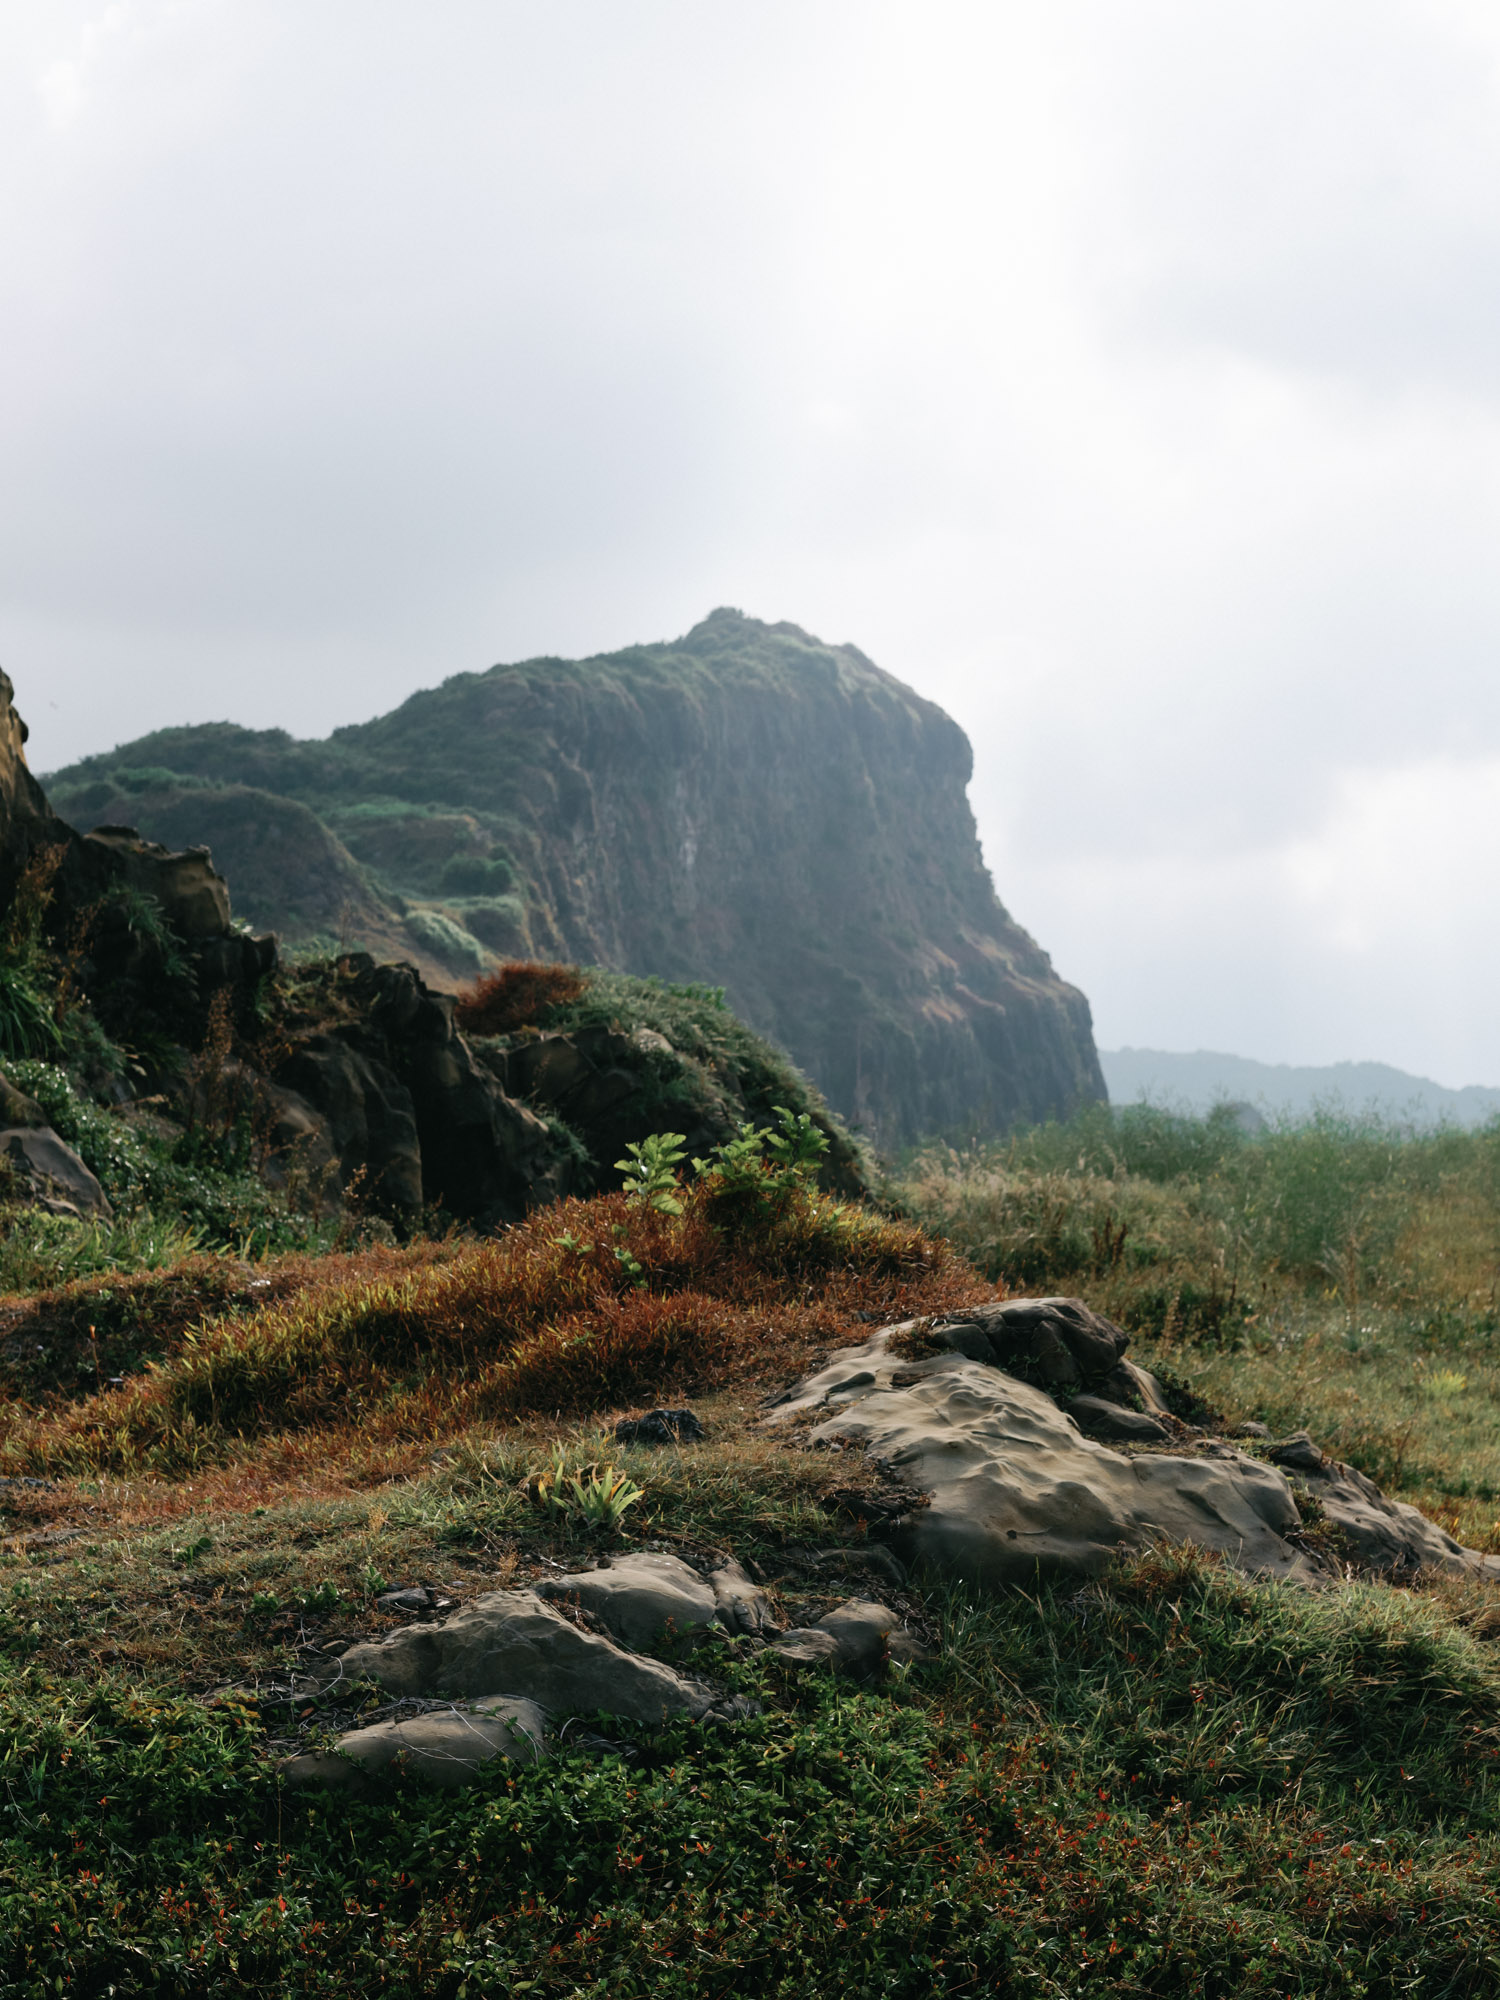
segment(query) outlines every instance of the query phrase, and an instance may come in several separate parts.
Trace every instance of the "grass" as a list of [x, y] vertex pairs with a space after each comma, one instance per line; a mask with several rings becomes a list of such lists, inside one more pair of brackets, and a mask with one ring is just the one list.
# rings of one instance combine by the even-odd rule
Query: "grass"
[[1133, 1331], [1135, 1358], [1181, 1376], [1233, 1421], [1263, 1421], [1278, 1435], [1298, 1427], [1472, 1544], [1500, 1549], [1500, 1127], [1426, 1133], [1327, 1114], [1247, 1136], [1224, 1110], [1197, 1120], [1147, 1105], [1089, 1114], [988, 1148], [930, 1149], [911, 1160], [900, 1190], [913, 1213], [1011, 1291], [1076, 1293]]
[[[47, 1657], [45, 1634], [65, 1617], [64, 1563], [7, 1581], [42, 1644], [0, 1669], [7, 1839], [0, 1990], [228, 1993], [337, 1992], [358, 1980], [395, 1994], [803, 1995], [836, 1963], [843, 1993], [1478, 1995], [1492, 1990], [1500, 1938], [1494, 1891], [1500, 1682], [1486, 1647], [1423, 1598], [1358, 1587], [1326, 1598], [1246, 1587], [1213, 1564], [1155, 1555], [1088, 1587], [977, 1603], [954, 1591], [932, 1605], [944, 1638], [942, 1661], [883, 1691], [790, 1679], [730, 1646], [714, 1657], [715, 1677], [759, 1699], [762, 1713], [730, 1731], [677, 1726], [652, 1734], [612, 1721], [613, 1751], [567, 1748], [533, 1771], [497, 1771], [460, 1796], [400, 1787], [370, 1802], [281, 1793], [260, 1745], [285, 1716], [237, 1700], [205, 1705], [110, 1662], [85, 1675]], [[149, 1545], [123, 1583], [97, 1553], [72, 1559], [94, 1600], [154, 1596], [154, 1628], [168, 1645], [230, 1573], [290, 1590], [269, 1516], [258, 1546]], [[327, 1577], [338, 1536], [388, 1549], [390, 1531], [325, 1515], [302, 1572]]]
[[[501, 1236], [249, 1259], [200, 1252], [152, 1270], [98, 1272], [0, 1303], [0, 1995], [61, 1993], [640, 1996], [932, 1995], [1481, 1996], [1495, 1991], [1500, 1952], [1500, 1607], [1479, 1583], [1353, 1584], [1320, 1594], [1256, 1585], [1189, 1551], [1149, 1550], [1097, 1580], [990, 1597], [919, 1578], [896, 1601], [938, 1643], [933, 1660], [868, 1687], [791, 1674], [729, 1642], [694, 1667], [761, 1704], [735, 1728], [599, 1724], [603, 1737], [453, 1795], [402, 1783], [364, 1800], [281, 1790], [276, 1756], [348, 1716], [291, 1694], [289, 1675], [323, 1647], [392, 1628], [379, 1592], [418, 1581], [459, 1602], [622, 1546], [742, 1556], [797, 1623], [850, 1594], [887, 1596], [878, 1522], [906, 1497], [890, 1471], [757, 1423], [764, 1397], [822, 1352], [884, 1321], [1014, 1289], [1075, 1291], [1131, 1323], [1139, 1351], [1240, 1416], [1311, 1429], [1405, 1494], [1477, 1507], [1495, 1468], [1492, 1143], [1320, 1127], [1247, 1141], [1224, 1122], [1121, 1120], [1041, 1132], [982, 1155], [928, 1154], [905, 1183], [924, 1228], [813, 1194], [732, 1217], [710, 1178], [684, 1189], [680, 1216], [618, 1194], [560, 1204]], [[610, 1461], [644, 1490], [614, 1541], [547, 1517], [524, 1492], [560, 1449], [569, 1466]], [[691, 1394], [708, 1442], [661, 1450], [613, 1445], [611, 1420], [630, 1406]]]

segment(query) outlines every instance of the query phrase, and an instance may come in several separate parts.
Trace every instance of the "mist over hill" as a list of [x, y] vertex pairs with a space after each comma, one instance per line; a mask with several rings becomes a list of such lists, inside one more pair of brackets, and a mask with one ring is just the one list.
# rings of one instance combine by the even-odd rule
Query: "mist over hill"
[[545, 658], [456, 676], [381, 717], [314, 742], [225, 723], [163, 730], [50, 776], [56, 807], [76, 824], [123, 823], [170, 844], [205, 843], [230, 881], [238, 913], [292, 943], [365, 945], [382, 957], [407, 957], [451, 987], [508, 957], [561, 959], [724, 988], [737, 1013], [786, 1048], [843, 1114], [887, 1148], [929, 1132], [988, 1130], [1062, 1114], [1104, 1094], [1086, 1001], [1002, 906], [983, 862], [966, 793], [973, 755], [957, 724], [849, 645], [829, 646], [797, 628], [719, 609], [680, 640], [578, 661]]
[[1275, 1065], [1220, 1052], [1175, 1053], [1130, 1047], [1099, 1053], [1111, 1100], [1123, 1104], [1144, 1098], [1200, 1112], [1225, 1099], [1248, 1103], [1265, 1112], [1298, 1116], [1325, 1105], [1356, 1113], [1372, 1110], [1381, 1117], [1422, 1125], [1451, 1124], [1474, 1127], [1500, 1114], [1500, 1088], [1475, 1086], [1453, 1089], [1382, 1063], [1347, 1061], [1325, 1066]]

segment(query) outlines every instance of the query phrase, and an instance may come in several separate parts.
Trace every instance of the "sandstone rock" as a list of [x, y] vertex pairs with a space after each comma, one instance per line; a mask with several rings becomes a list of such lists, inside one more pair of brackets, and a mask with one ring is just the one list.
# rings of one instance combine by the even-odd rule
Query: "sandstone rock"
[[764, 1591], [756, 1585], [738, 1561], [730, 1559], [709, 1574], [707, 1581], [713, 1593], [719, 1622], [732, 1635], [764, 1636], [780, 1630], [771, 1602]]
[[443, 1623], [402, 1628], [381, 1640], [357, 1643], [320, 1674], [324, 1685], [365, 1677], [397, 1696], [440, 1694], [459, 1696], [502, 1694], [533, 1700], [549, 1713], [589, 1713], [601, 1710], [644, 1722], [659, 1722], [673, 1715], [703, 1716], [713, 1704], [709, 1690], [656, 1661], [637, 1658], [610, 1640], [581, 1630], [531, 1590], [496, 1592], [474, 1600]]
[[332, 1034], [316, 1034], [297, 1047], [277, 1071], [278, 1082], [310, 1106], [326, 1125], [337, 1160], [341, 1184], [346, 1189], [357, 1182], [362, 1195], [393, 1213], [410, 1216], [420, 1213], [423, 1203], [422, 1158], [411, 1094], [386, 1064]]
[[[113, 1212], [97, 1179], [76, 1152], [48, 1126], [27, 1125], [0, 1130], [0, 1155], [17, 1175], [28, 1183], [38, 1204], [56, 1213], [108, 1219]], [[12, 1092], [26, 1106], [31, 1101]]]
[[864, 1680], [876, 1676], [892, 1658], [903, 1665], [930, 1657], [930, 1651], [916, 1636], [905, 1631], [898, 1616], [884, 1604], [867, 1599], [850, 1599], [818, 1619], [811, 1627], [792, 1628], [772, 1641], [766, 1650], [791, 1667], [830, 1667]]
[[536, 1595], [548, 1603], [574, 1599], [623, 1644], [632, 1648], [651, 1647], [670, 1637], [700, 1632], [718, 1619], [718, 1601], [715, 1591], [688, 1565], [667, 1553], [639, 1552], [615, 1558], [609, 1566], [548, 1578], [535, 1585]]
[[482, 1766], [498, 1757], [524, 1765], [534, 1764], [544, 1753], [544, 1718], [536, 1703], [497, 1695], [457, 1707], [376, 1724], [339, 1735], [335, 1749], [285, 1759], [279, 1770], [285, 1782], [297, 1786], [320, 1782], [333, 1788], [362, 1790], [394, 1766], [431, 1783], [453, 1789], [473, 1782]]
[[155, 902], [178, 939], [187, 945], [222, 937], [230, 931], [230, 899], [227, 881], [214, 869], [209, 848], [200, 846], [173, 853], [159, 843], [146, 840], [132, 827], [101, 826], [86, 836], [93, 847], [107, 852], [114, 864], [110, 874]]
[[[971, 1353], [975, 1359], [989, 1360], [1012, 1375], [1055, 1391], [1091, 1390], [1097, 1393], [1118, 1367], [1128, 1344], [1129, 1334], [1075, 1298], [1045, 1297], [1008, 1300], [979, 1306], [949, 1317], [932, 1330], [932, 1337], [948, 1347]], [[992, 1354], [982, 1353], [973, 1337], [977, 1332], [987, 1341]]]
[[1215, 1551], [1246, 1571], [1309, 1580], [1316, 1572], [1306, 1557], [1283, 1538], [1301, 1525], [1285, 1476], [1226, 1445], [1219, 1456], [1143, 1455], [1135, 1458], [1084, 1438], [1046, 1393], [995, 1368], [944, 1352], [912, 1365], [891, 1352], [891, 1338], [905, 1328], [885, 1328], [860, 1348], [844, 1350], [777, 1407], [774, 1417], [829, 1411], [812, 1435], [815, 1441], [858, 1443], [932, 1497], [894, 1538], [898, 1555], [984, 1583], [1024, 1583], [1041, 1575], [1097, 1575], [1117, 1552], [1158, 1540], [1185, 1541]]
[[1150, 1444], [1166, 1442], [1170, 1435], [1167, 1426], [1152, 1415], [1123, 1407], [1100, 1396], [1080, 1395], [1068, 1399], [1062, 1407], [1088, 1436], [1105, 1441]]
[[786, 1664], [795, 1667], [836, 1667], [840, 1661], [840, 1647], [837, 1635], [814, 1627], [788, 1629], [769, 1644], [767, 1651]]
[[377, 1609], [390, 1613], [405, 1613], [420, 1614], [431, 1608], [434, 1602], [432, 1594], [423, 1586], [407, 1586], [392, 1589], [385, 1592], [376, 1599]]
[[885, 1605], [870, 1600], [851, 1599], [817, 1620], [814, 1629], [832, 1634], [838, 1645], [840, 1666], [853, 1673], [868, 1675], [877, 1671], [885, 1659], [888, 1640], [901, 1626], [901, 1620]]
[[1412, 1573], [1426, 1568], [1453, 1574], [1468, 1573], [1500, 1578], [1500, 1559], [1465, 1547], [1409, 1504], [1388, 1499], [1366, 1475], [1322, 1452], [1304, 1430], [1273, 1446], [1268, 1456], [1294, 1476], [1321, 1505], [1325, 1518], [1341, 1532], [1357, 1561], [1370, 1569]]

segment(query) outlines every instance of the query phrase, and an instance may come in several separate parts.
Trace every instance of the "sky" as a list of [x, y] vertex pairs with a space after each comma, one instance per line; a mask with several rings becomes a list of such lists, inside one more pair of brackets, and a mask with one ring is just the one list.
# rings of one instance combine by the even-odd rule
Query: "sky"
[[1456, 0], [1259, 1], [758, 0], [752, 9], [710, 0], [319, 0], [0, 0], [0, 648], [42, 772], [168, 723], [228, 719], [310, 735], [381, 712], [451, 674], [543, 653], [577, 656], [680, 634], [720, 603], [849, 642], [950, 711], [974, 743], [973, 809], [1002, 900], [1091, 999], [1100, 1045], [1222, 1049], [1276, 1063], [1380, 1059], [1454, 1085], [1500, 1082], [1500, 93], [1500, 9]]

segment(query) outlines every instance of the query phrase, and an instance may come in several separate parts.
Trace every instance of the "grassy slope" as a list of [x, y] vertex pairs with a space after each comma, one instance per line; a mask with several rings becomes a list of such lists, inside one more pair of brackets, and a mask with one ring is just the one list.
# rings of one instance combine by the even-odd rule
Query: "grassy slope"
[[1144, 1107], [1097, 1113], [965, 1155], [931, 1150], [911, 1162], [904, 1190], [915, 1212], [971, 1254], [983, 1273], [1015, 1289], [1076, 1291], [1132, 1329], [1139, 1358], [1182, 1375], [1233, 1419], [1265, 1421], [1277, 1435], [1305, 1424], [1322, 1443], [1477, 1546], [1500, 1549], [1500, 1374], [1494, 1343], [1500, 1324], [1500, 1126], [1414, 1135], [1383, 1125], [1327, 1115], [1249, 1139], [1224, 1114], [1198, 1120]]
[[[451, 1243], [239, 1268], [205, 1261], [10, 1302], [8, 1471], [54, 1482], [0, 1487], [0, 1733], [7, 1842], [0, 1878], [0, 1992], [307, 1992], [802, 1995], [831, 1981], [848, 1994], [1489, 1994], [1500, 1966], [1497, 1611], [1477, 1589], [1353, 1586], [1320, 1596], [1246, 1585], [1213, 1565], [1155, 1552], [1097, 1583], [986, 1600], [935, 1587], [904, 1602], [944, 1643], [934, 1664], [866, 1690], [791, 1678], [727, 1645], [710, 1671], [762, 1700], [762, 1714], [732, 1731], [607, 1728], [614, 1750], [578, 1747], [457, 1796], [404, 1787], [366, 1803], [278, 1792], [272, 1752], [317, 1722], [274, 1696], [302, 1648], [386, 1626], [372, 1599], [385, 1582], [426, 1581], [461, 1599], [587, 1554], [581, 1531], [544, 1522], [516, 1489], [559, 1440], [574, 1463], [606, 1451], [600, 1425], [623, 1401], [694, 1390], [711, 1442], [683, 1452], [612, 1451], [646, 1488], [630, 1538], [691, 1553], [730, 1546], [759, 1564], [796, 1619], [853, 1590], [881, 1593], [860, 1560], [885, 1495], [876, 1470], [756, 1429], [757, 1396], [815, 1352], [883, 1318], [977, 1295], [981, 1281], [912, 1231], [815, 1199], [768, 1229], [736, 1228], [709, 1191], [676, 1220], [610, 1197], [552, 1212], [490, 1247]], [[1002, 1155], [925, 1166], [915, 1197], [1028, 1288], [1075, 1290], [1143, 1327], [1146, 1346], [1245, 1415], [1267, 1410], [1299, 1366], [1309, 1387], [1379, 1379], [1336, 1330], [1378, 1325], [1388, 1372], [1468, 1374], [1493, 1327], [1490, 1153], [1324, 1129], [1247, 1153], [1220, 1128], [1143, 1121], [1040, 1133]], [[113, 1392], [76, 1361], [82, 1322], [133, 1375]], [[205, 1691], [255, 1680], [267, 1699], [204, 1705]], [[1487, 1410], [1473, 1377], [1437, 1404]], [[162, 1329], [145, 1374], [141, 1327]]]

